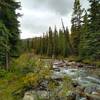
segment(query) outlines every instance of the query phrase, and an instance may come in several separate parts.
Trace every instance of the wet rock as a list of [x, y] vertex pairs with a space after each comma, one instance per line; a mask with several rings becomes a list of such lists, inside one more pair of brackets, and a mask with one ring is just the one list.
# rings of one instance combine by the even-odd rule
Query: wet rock
[[77, 63], [77, 67], [80, 68], [82, 68], [84, 65], [81, 63]]
[[98, 87], [96, 93], [97, 91], [100, 95], [100, 87], [99, 89]]
[[53, 68], [54, 71], [59, 72], [60, 72], [60, 69], [58, 68]]
[[41, 99], [48, 99], [49, 97], [49, 93], [46, 91], [37, 91], [38, 97]]
[[84, 97], [83, 97], [79, 100], [88, 100]]
[[65, 62], [61, 61], [57, 61], [53, 63], [53, 68], [60, 67], [64, 67], [65, 66]]
[[92, 92], [93, 95], [100, 95], [100, 93], [96, 92]]
[[95, 69], [97, 67], [92, 65], [91, 65], [87, 65], [84, 67], [91, 69]]
[[96, 87], [94, 86], [89, 86], [91, 87], [86, 87], [84, 90], [85, 93], [91, 94], [93, 94], [91, 93], [96, 91]]
[[85, 97], [87, 97], [87, 100], [100, 100], [100, 94], [99, 96], [91, 94], [90, 96], [89, 94]]
[[66, 66], [70, 66], [68, 61], [65, 61]]
[[72, 85], [75, 89], [78, 85], [79, 86], [78, 82], [74, 81], [72, 84]]
[[23, 100], [37, 100], [37, 96], [36, 96], [35, 92], [29, 91], [27, 92], [26, 92], [23, 98]]
[[48, 80], [43, 80], [40, 85], [37, 89], [42, 90], [46, 90], [48, 85]]
[[75, 66], [76, 64], [76, 62], [72, 61], [74, 62], [67, 62], [67, 65], [71, 66]]
[[47, 100], [49, 97], [49, 93], [47, 91], [43, 91], [37, 90], [39, 91], [30, 91], [26, 92], [23, 98], [23, 100], [36, 100], [40, 99]]
[[77, 90], [78, 91], [81, 93], [83, 93], [85, 88], [81, 86], [79, 86], [76, 88]]

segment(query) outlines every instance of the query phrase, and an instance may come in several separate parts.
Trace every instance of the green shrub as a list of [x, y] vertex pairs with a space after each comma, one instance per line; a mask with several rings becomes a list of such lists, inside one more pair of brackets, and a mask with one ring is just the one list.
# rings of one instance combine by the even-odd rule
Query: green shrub
[[97, 60], [99, 59], [100, 61], [100, 41], [99, 36], [100, 38], [100, 32], [93, 33], [87, 32], [88, 33], [84, 33], [81, 39], [79, 49], [79, 56], [83, 59]]
[[34, 68], [36, 65], [35, 66], [36, 58], [34, 57], [30, 57], [30, 55], [28, 54], [24, 54], [17, 59], [18, 60], [13, 60], [11, 65], [12, 65], [10, 69], [10, 71], [18, 74], [24, 74], [22, 75], [29, 73], [30, 72], [34, 72]]
[[70, 56], [66, 59], [69, 61], [75, 61], [77, 62], [81, 61], [80, 57], [76, 56]]
[[94, 62], [89, 59], [85, 59], [81, 61], [86, 64], [92, 64]]
[[96, 66], [100, 68], [100, 61], [95, 61]]
[[5, 77], [5, 76], [7, 73], [4, 69], [0, 69], [0, 78]]

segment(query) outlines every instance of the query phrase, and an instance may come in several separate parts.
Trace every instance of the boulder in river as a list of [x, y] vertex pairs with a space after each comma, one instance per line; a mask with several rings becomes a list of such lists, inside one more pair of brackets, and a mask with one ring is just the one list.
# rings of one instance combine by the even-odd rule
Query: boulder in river
[[61, 61], [57, 62], [56, 62], [53, 64], [55, 68], [55, 66], [58, 67], [64, 67], [65, 65], [65, 63]]
[[88, 100], [84, 97], [83, 97], [78, 100]]
[[89, 86], [85, 88], [84, 91], [86, 93], [91, 94], [93, 94], [91, 93], [96, 91], [96, 87], [94, 86]]
[[78, 68], [83, 68], [85, 66], [81, 63], [78, 63], [76, 64]]

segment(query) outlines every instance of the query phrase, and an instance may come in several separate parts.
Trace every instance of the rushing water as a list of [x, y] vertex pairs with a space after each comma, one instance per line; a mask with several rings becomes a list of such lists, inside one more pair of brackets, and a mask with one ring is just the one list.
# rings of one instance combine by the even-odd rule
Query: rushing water
[[[100, 76], [99, 78], [99, 76], [95, 74], [95, 76], [93, 73], [89, 73], [89, 70], [91, 70], [91, 69], [87, 69], [83, 67], [84, 68], [77, 68], [76, 66], [76, 68], [69, 66], [58, 67], [57, 64], [58, 63], [54, 64], [53, 65], [54, 70], [53, 73], [53, 78], [56, 78], [54, 79], [59, 78], [63, 78], [64, 76], [68, 76], [72, 78], [73, 81], [77, 82], [77, 83], [80, 87], [84, 88], [84, 91], [81, 92], [83, 92], [91, 95], [92, 98], [92, 95], [94, 99], [90, 99], [93, 100], [100, 100], [100, 95], [99, 93], [99, 96], [95, 96], [97, 95], [93, 96], [95, 95], [93, 94], [98, 93], [97, 91], [99, 91], [100, 94]], [[88, 100], [84, 97], [81, 97], [77, 96], [79, 97], [74, 100]]]
[[53, 77], [56, 78], [65, 77], [63, 76], [68, 76], [72, 78], [72, 80], [74, 80], [78, 82], [81, 86], [91, 86], [89, 85], [95, 86], [99, 88], [100, 88], [100, 78], [98, 78], [92, 75], [90, 75], [86, 69], [81, 68], [77, 69], [79, 68], [70, 68], [66, 66], [64, 67], [58, 67], [54, 65], [52, 66], [55, 68]]

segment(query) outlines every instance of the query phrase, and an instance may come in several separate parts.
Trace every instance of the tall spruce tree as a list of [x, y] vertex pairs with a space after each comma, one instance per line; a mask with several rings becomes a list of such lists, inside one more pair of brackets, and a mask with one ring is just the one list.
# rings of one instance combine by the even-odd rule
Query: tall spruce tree
[[65, 46], [64, 51], [65, 49], [64, 57], [66, 57], [71, 53], [70, 49], [71, 51], [71, 47], [70, 40], [68, 27], [65, 28], [63, 21], [64, 20], [60, 20], [62, 21], [62, 26], [64, 34], [64, 44]]
[[[16, 13], [16, 11], [19, 7], [20, 9], [20, 4], [17, 2], [13, 0], [0, 0], [0, 20], [2, 21], [3, 25], [4, 26], [6, 30], [8, 30], [10, 35], [8, 36], [7, 37], [8, 39], [7, 44], [11, 45], [8, 47], [10, 47], [9, 52], [9, 54], [6, 54], [10, 56], [7, 58], [10, 58], [14, 56], [17, 56], [18, 54], [18, 49], [19, 35], [20, 32], [18, 28], [19, 27], [19, 23], [17, 19], [19, 15], [19, 14]], [[5, 33], [4, 31], [6, 37], [6, 34], [7, 35], [6, 31]], [[8, 61], [6, 62], [9, 62], [9, 59], [7, 59]], [[7, 66], [6, 67], [9, 65], [7, 64], [6, 63]]]
[[53, 52], [53, 32], [51, 27], [49, 27], [49, 28], [48, 41], [48, 45], [47, 54], [48, 56], [52, 56]]
[[80, 57], [83, 59], [99, 60], [100, 60], [100, 1], [98, 0], [89, 0], [90, 6], [89, 11], [88, 9], [89, 13], [88, 11], [89, 14], [87, 19], [87, 15], [85, 15], [84, 22], [84, 26], [83, 26], [85, 31], [83, 35], [82, 34], [82, 39], [80, 45]]
[[67, 26], [64, 32], [65, 40], [65, 49], [66, 53], [65, 51], [65, 57], [68, 57], [71, 53], [71, 49], [70, 40], [68, 27]]
[[89, 24], [90, 30], [91, 32], [95, 32], [99, 31], [100, 33], [100, 0], [89, 0], [90, 5], [90, 9], [88, 9], [89, 13], [89, 23], [90, 25]]
[[0, 65], [2, 65], [6, 66], [6, 69], [8, 69], [8, 67], [9, 61], [8, 63], [9, 55], [10, 48], [9, 41], [9, 32], [6, 28], [4, 24], [3, 25], [2, 21], [0, 21]]
[[81, 25], [82, 12], [83, 12], [81, 8], [80, 1], [81, 0], [75, 0], [74, 5], [73, 11], [74, 9], [73, 13], [71, 23], [72, 21], [71, 34], [71, 41], [74, 53], [77, 54], [78, 54], [78, 50], [80, 39], [80, 35], [81, 31], [80, 33]]
[[59, 53], [58, 48], [58, 32], [56, 26], [55, 27], [53, 37], [53, 55], [56, 57], [58, 54]]
[[63, 30], [59, 29], [59, 42], [58, 40], [59, 46], [59, 54], [60, 56], [64, 56], [65, 54], [65, 41], [64, 37], [65, 39]]
[[81, 34], [80, 39], [79, 52], [80, 59], [82, 59], [84, 56], [85, 51], [84, 53], [85, 43], [88, 38], [88, 33], [87, 35], [88, 31], [88, 26], [89, 24], [88, 19], [88, 15], [86, 10], [85, 13], [83, 17], [83, 24], [81, 28]]

